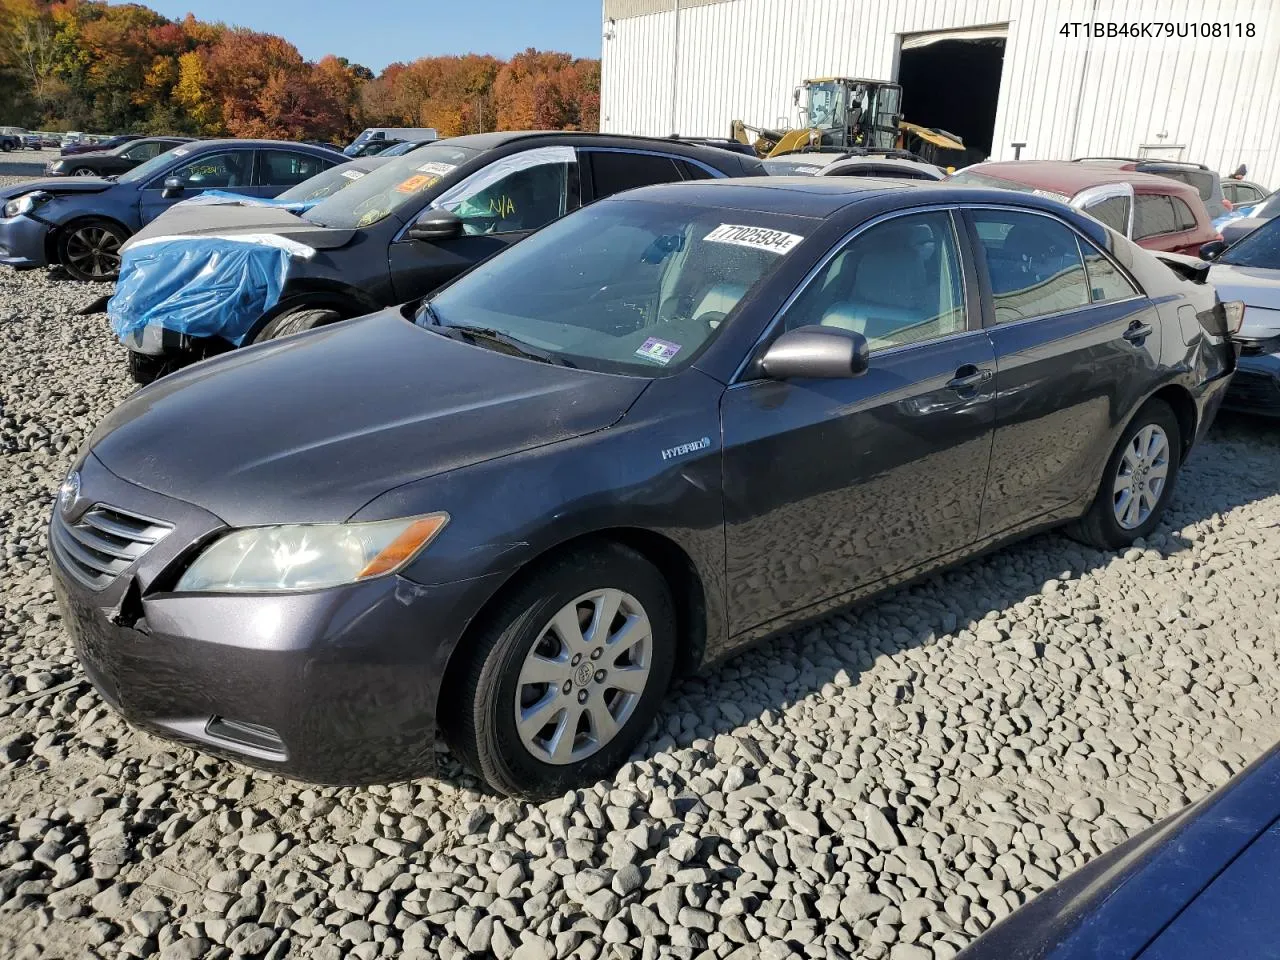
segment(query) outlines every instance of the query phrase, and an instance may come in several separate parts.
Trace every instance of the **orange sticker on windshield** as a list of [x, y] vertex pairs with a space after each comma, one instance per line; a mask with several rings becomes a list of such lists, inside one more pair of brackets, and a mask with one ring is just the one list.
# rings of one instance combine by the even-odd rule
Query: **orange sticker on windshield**
[[419, 191], [431, 185], [441, 179], [437, 176], [434, 176], [422, 174], [418, 174], [403, 181], [395, 187], [396, 191], [407, 194], [411, 194]]

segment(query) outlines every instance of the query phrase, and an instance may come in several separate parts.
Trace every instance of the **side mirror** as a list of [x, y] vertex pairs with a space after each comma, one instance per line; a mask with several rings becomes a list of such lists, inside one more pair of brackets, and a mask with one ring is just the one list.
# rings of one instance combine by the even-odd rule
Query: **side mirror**
[[868, 366], [868, 342], [862, 334], [841, 328], [810, 325], [796, 328], [781, 335], [769, 347], [760, 361], [760, 367], [765, 375], [773, 379], [807, 378], [818, 379], [852, 378], [863, 374]]
[[163, 198], [168, 199], [180, 196], [185, 192], [185, 185], [183, 181], [176, 177], [170, 177], [164, 181], [162, 193]]
[[463, 229], [463, 222], [454, 212], [442, 209], [428, 209], [408, 229], [406, 236], [411, 239], [428, 241], [452, 238], [461, 234]]
[[1225, 240], [1212, 240], [1200, 246], [1198, 251], [1199, 257], [1203, 260], [1210, 261], [1215, 260], [1223, 254], [1229, 245]]

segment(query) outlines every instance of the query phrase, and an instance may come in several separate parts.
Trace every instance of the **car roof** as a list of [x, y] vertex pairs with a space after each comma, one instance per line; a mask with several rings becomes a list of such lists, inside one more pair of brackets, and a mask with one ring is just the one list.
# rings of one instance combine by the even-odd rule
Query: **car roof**
[[1032, 161], [985, 162], [965, 168], [965, 170], [1071, 196], [1091, 187], [1117, 183], [1132, 183], [1136, 193], [1166, 193], [1184, 195], [1191, 192], [1199, 199], [1198, 191], [1189, 185], [1163, 176], [1124, 169], [1107, 165], [1066, 161]]
[[268, 139], [236, 138], [214, 138], [212, 139], [199, 139], [189, 141], [193, 149], [203, 149], [207, 147], [264, 147], [287, 148], [304, 151], [319, 151], [341, 155], [341, 150], [335, 147], [320, 147], [302, 142]]
[[581, 146], [586, 145], [595, 145], [657, 150], [678, 155], [696, 156], [707, 156], [709, 151], [716, 156], [728, 153], [750, 161], [752, 158], [723, 147], [671, 138], [650, 137], [630, 135], [568, 131], [537, 130], [533, 131], [506, 131], [465, 135], [447, 138], [449, 144], [480, 151], [487, 151], [519, 141], [554, 140]]
[[[894, 180], [870, 177], [848, 178], [821, 178], [810, 176], [777, 176], [712, 179], [653, 185], [615, 195], [615, 198], [702, 205], [815, 218], [825, 217], [857, 201], [896, 192], [925, 189], [936, 185], [929, 181]], [[947, 189], [945, 201], [953, 199], [959, 190]], [[967, 197], [971, 188], [959, 188], [965, 191]]]

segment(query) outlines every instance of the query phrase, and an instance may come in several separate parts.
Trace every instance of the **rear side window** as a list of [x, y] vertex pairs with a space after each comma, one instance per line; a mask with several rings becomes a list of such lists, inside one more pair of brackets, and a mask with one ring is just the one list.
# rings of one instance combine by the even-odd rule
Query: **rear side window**
[[1213, 195], [1213, 176], [1210, 172], [1178, 169], [1152, 168], [1151, 172], [1185, 183], [1196, 188], [1202, 200], [1210, 200]]
[[312, 155], [279, 150], [264, 150], [259, 153], [261, 158], [260, 183], [267, 186], [292, 186], [307, 180], [334, 164]]
[[1176, 219], [1180, 230], [1190, 230], [1196, 228], [1197, 222], [1194, 214], [1186, 202], [1179, 198], [1175, 197], [1171, 197]]
[[1090, 293], [1074, 232], [1064, 224], [1045, 216], [1007, 211], [976, 210], [971, 213], [985, 259], [991, 284], [996, 323], [1006, 323], [1059, 313], [1087, 306], [1090, 302]]
[[1136, 295], [1138, 291], [1109, 259], [1089, 243], [1078, 239], [1079, 244], [1085, 263], [1092, 302], [1096, 303], [1120, 300]]
[[712, 179], [713, 175], [704, 168], [697, 164], [687, 161], [678, 161], [677, 164], [686, 180], [693, 180]]
[[1130, 211], [1130, 200], [1125, 195], [1107, 198], [1085, 207], [1084, 212], [1121, 234], [1127, 236]]
[[600, 199], [625, 190], [647, 185], [679, 181], [683, 178], [675, 162], [668, 157], [621, 152], [590, 151], [589, 155], [594, 185], [595, 198]]
[[1179, 226], [1170, 197], [1161, 193], [1151, 195], [1140, 195], [1136, 197], [1133, 237], [1136, 240], [1163, 234], [1178, 232]]

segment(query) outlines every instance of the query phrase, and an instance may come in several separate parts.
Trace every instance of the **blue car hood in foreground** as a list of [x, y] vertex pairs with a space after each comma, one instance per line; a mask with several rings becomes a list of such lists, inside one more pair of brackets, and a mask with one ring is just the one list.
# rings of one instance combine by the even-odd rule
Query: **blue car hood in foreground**
[[992, 928], [960, 954], [957, 960], [1170, 960], [1280, 958], [1280, 911], [1277, 906], [1280, 804], [1280, 746], [1273, 748], [1220, 789], [1090, 863]]
[[98, 427], [87, 446], [116, 476], [202, 507], [232, 525], [345, 520], [373, 498], [401, 484], [609, 427], [623, 415], [650, 381], [552, 365], [466, 344], [412, 324], [395, 309], [222, 355], [162, 379], [119, 405]]

